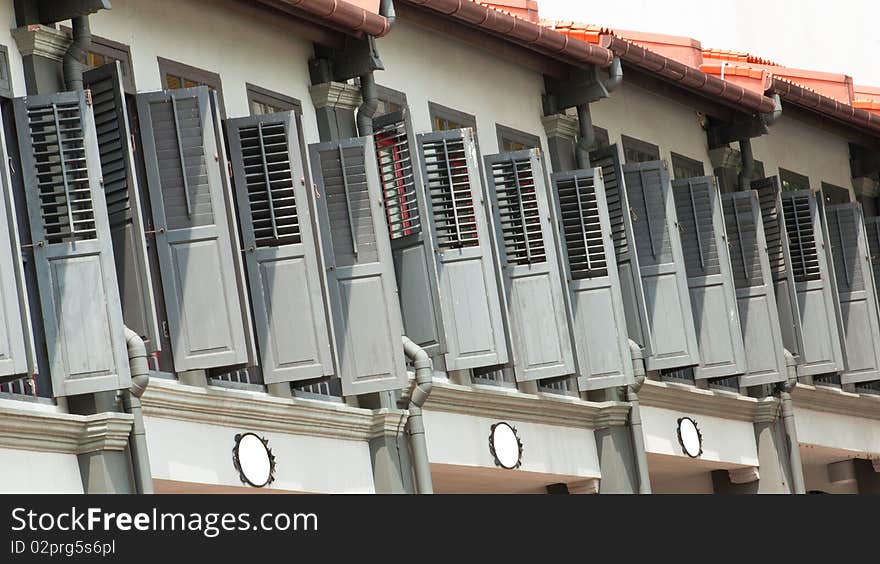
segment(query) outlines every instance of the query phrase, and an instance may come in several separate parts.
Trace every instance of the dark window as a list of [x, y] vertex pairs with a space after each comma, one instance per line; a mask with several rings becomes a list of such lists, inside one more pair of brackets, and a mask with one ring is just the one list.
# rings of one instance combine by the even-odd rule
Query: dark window
[[688, 384], [695, 385], [696, 381], [693, 367], [688, 367], [688, 368], [661, 370], [660, 376], [662, 381]]
[[658, 146], [633, 138], [626, 136], [622, 136], [622, 142], [624, 150], [625, 163], [637, 163], [655, 161], [660, 160], [660, 151]]
[[671, 158], [673, 169], [674, 179], [684, 179], [701, 177], [705, 175], [705, 168], [702, 162], [676, 153], [672, 153]]
[[302, 114], [302, 104], [300, 100], [247, 83], [246, 86], [249, 109], [252, 116], [291, 111]]
[[[135, 94], [136, 90], [130, 50], [129, 46], [112, 40], [92, 35], [90, 47], [80, 61], [89, 69], [93, 69], [117, 61], [121, 62], [122, 78], [123, 85], [127, 93]], [[68, 27], [61, 27], [69, 36], [73, 31]]]
[[407, 102], [406, 95], [402, 92], [378, 85], [377, 86], [377, 92], [379, 101], [379, 105], [374, 117], [377, 117], [388, 114], [401, 111], [407, 106]]
[[594, 141], [590, 148], [591, 151], [606, 148], [610, 146], [610, 139], [609, 135], [608, 130], [594, 125], [593, 129], [594, 131]]
[[823, 182], [821, 183], [822, 189], [823, 199], [825, 203], [833, 205], [836, 204], [851, 203], [850, 191], [845, 188], [827, 183]]
[[470, 128], [476, 131], [476, 120], [475, 116], [430, 102], [429, 103], [429, 112], [431, 119], [433, 131], [445, 131], [466, 128]]
[[540, 148], [540, 137], [498, 124], [496, 124], [496, 128], [499, 148], [500, 152], [510, 152], [536, 148]]
[[485, 367], [483, 368], [476, 368], [472, 370], [472, 383], [477, 384], [497, 386], [501, 387], [516, 388], [516, 381], [512, 370], [495, 367]]
[[809, 190], [810, 186], [808, 177], [795, 172], [780, 168], [780, 179], [782, 186], [782, 190], [786, 191]]
[[[739, 176], [741, 169], [741, 152], [732, 148], [732, 155], [731, 159], [735, 164], [729, 166], [714, 168], [714, 174], [718, 179], [721, 193], [730, 193], [739, 191]], [[754, 160], [754, 165], [753, 172], [750, 179], [752, 181], [765, 178], [765, 170], [763, 162], [758, 160]]]
[[7, 47], [4, 45], [0, 45], [0, 97], [9, 98], [13, 98], [12, 82], [9, 64], [8, 51]]
[[219, 99], [221, 115], [225, 118], [225, 105], [223, 99], [221, 80], [219, 74], [194, 67], [159, 57], [158, 59], [160, 74], [162, 78], [163, 88], [170, 90], [188, 88], [200, 86], [206, 86], [217, 93]]

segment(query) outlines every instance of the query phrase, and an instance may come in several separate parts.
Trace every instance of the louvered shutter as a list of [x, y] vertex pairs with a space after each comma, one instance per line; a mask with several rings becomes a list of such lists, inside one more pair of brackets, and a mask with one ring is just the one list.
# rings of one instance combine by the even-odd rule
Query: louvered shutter
[[746, 361], [735, 290], [718, 186], [715, 177], [698, 177], [677, 180], [672, 183], [681, 243], [683, 251], [701, 363], [694, 371], [696, 379], [718, 378], [742, 374], [746, 368]]
[[449, 371], [500, 365], [508, 362], [508, 347], [505, 335], [503, 311], [499, 290], [499, 277], [492, 248], [490, 227], [487, 219], [476, 145], [470, 128], [417, 135], [426, 195], [426, 223], [430, 228], [430, 234], [437, 265], [440, 304], [447, 345], [446, 364]]
[[866, 237], [868, 242], [871, 262], [872, 266], [873, 280], [878, 296], [880, 296], [880, 217], [865, 218], [865, 225]]
[[246, 322], [240, 302], [233, 247], [225, 201], [219, 151], [208, 91], [206, 87], [138, 94], [138, 110], [160, 268], [175, 367], [179, 371], [225, 367], [247, 364], [248, 356], [244, 326]]
[[431, 242], [430, 230], [425, 222], [430, 221], [427, 209], [419, 155], [414, 136], [408, 109], [382, 116], [374, 120], [374, 139], [386, 219], [394, 263], [404, 329], [407, 336], [422, 347], [433, 357], [446, 353], [446, 338], [442, 316], [438, 283], [437, 263]]
[[556, 238], [552, 224], [543, 159], [538, 149], [485, 156], [490, 199], [499, 250], [513, 345], [514, 370], [518, 381], [530, 381], [574, 374], [574, 360]]
[[767, 253], [773, 279], [781, 330], [786, 349], [795, 356], [799, 363], [803, 344], [801, 314], [797, 304], [797, 295], [793, 269], [788, 266], [791, 265], [790, 247], [782, 208], [780, 187], [778, 177], [770, 177], [751, 182], [751, 187], [758, 192], [767, 247]]
[[781, 194], [785, 225], [789, 243], [790, 265], [794, 278], [797, 295], [797, 303], [802, 323], [803, 346], [798, 373], [804, 376], [838, 372], [844, 369], [836, 309], [836, 302], [831, 277], [832, 272], [826, 257], [823, 232], [815, 195], [807, 190], [797, 191], [786, 191]]
[[282, 113], [235, 119], [226, 121], [239, 217], [241, 222], [250, 293], [253, 305], [264, 383], [290, 382], [332, 375], [333, 370], [323, 288], [320, 277], [320, 266], [313, 236], [313, 223], [304, 179], [304, 171], [294, 113]]
[[29, 372], [34, 369], [34, 345], [29, 320], [28, 301], [24, 286], [24, 273], [17, 227], [15, 220], [16, 216], [6, 146], [5, 134], [0, 127], [0, 209], [0, 383], [8, 377], [15, 377]]
[[833, 262], [839, 301], [841, 307], [844, 336], [843, 342], [847, 369], [841, 375], [843, 385], [869, 381], [880, 380], [880, 320], [878, 316], [878, 304], [866, 229], [859, 204], [847, 203], [827, 207], [825, 211], [831, 255]]
[[319, 193], [317, 203], [325, 259], [341, 381], [344, 395], [357, 395], [406, 387], [407, 379], [401, 342], [402, 327], [393, 272], [392, 259], [373, 141], [368, 137], [310, 145], [310, 157], [314, 179]]
[[615, 246], [601, 169], [591, 169], [551, 174], [551, 188], [554, 195], [562, 243], [561, 248], [570, 294], [579, 389], [583, 391], [609, 388], [626, 385], [632, 381], [633, 375], [623, 302], [615, 257]]
[[134, 162], [131, 135], [119, 61], [84, 72], [84, 84], [91, 91], [106, 198], [120, 295], [122, 299], [123, 318], [126, 325], [145, 339], [150, 352], [161, 350], [153, 283], [148, 261], [143, 215]]
[[648, 318], [648, 330], [652, 346], [651, 355], [646, 358], [648, 370], [670, 369], [698, 365], [700, 360], [682, 249], [675, 206], [672, 196], [667, 164], [664, 160], [624, 165], [625, 185], [630, 205], [635, 244], [633, 251], [637, 253]]
[[779, 320], [772, 274], [768, 257], [759, 197], [756, 191], [729, 193], [722, 197], [725, 223], [728, 236], [730, 259], [746, 356], [746, 368], [740, 379], [740, 385], [746, 387], [770, 384], [786, 381], [788, 377], [784, 353], [784, 346]]
[[131, 384], [106, 204], [101, 186], [101, 164], [93, 114], [83, 91], [43, 96], [32, 96], [15, 100], [16, 121], [34, 253], [54, 395], [59, 397], [127, 388]]
[[650, 356], [652, 348], [650, 336], [644, 290], [639, 272], [639, 256], [631, 250], [635, 248], [635, 242], [630, 207], [617, 145], [611, 146], [591, 152], [590, 157], [592, 166], [601, 168], [603, 175], [605, 191], [614, 247], [626, 317], [626, 326], [629, 338], [643, 347], [645, 356]]

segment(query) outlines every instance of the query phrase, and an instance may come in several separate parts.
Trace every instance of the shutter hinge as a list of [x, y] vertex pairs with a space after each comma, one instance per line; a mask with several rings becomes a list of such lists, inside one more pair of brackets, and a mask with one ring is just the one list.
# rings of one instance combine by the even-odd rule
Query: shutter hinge
[[135, 134], [131, 133], [129, 137], [130, 137], [130, 145], [133, 152], [137, 152], [137, 143]]
[[84, 90], [86, 105], [88, 106], [92, 106], [92, 94], [90, 89], [85, 89], [87, 90]]

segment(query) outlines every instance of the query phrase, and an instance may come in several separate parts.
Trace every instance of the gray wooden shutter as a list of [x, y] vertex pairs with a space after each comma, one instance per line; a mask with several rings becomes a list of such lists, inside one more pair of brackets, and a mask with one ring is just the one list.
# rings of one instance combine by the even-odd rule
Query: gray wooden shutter
[[5, 135], [0, 126], [0, 206], [0, 383], [7, 377], [25, 374], [35, 369], [33, 337], [29, 319], [28, 300], [24, 285], [24, 273], [17, 227]]
[[672, 185], [695, 325], [698, 339], [701, 363], [693, 372], [697, 379], [718, 378], [742, 374], [746, 368], [746, 359], [734, 285], [718, 186], [714, 176], [675, 180]]
[[865, 218], [865, 226], [866, 236], [868, 243], [872, 268], [873, 280], [878, 296], [880, 296], [880, 217]]
[[313, 236], [313, 221], [309, 205], [295, 117], [291, 112], [226, 120], [239, 218], [241, 223], [251, 298], [253, 305], [264, 383], [279, 383], [324, 377], [334, 374], [323, 288], [320, 278], [320, 266]]
[[639, 266], [648, 318], [648, 329], [652, 346], [651, 355], [645, 360], [648, 370], [670, 369], [698, 365], [700, 361], [686, 273], [675, 207], [672, 196], [667, 164], [664, 160], [624, 165], [625, 185], [629, 201], [635, 242], [634, 251], [638, 254]]
[[562, 241], [561, 247], [570, 291], [579, 389], [585, 391], [609, 388], [626, 385], [632, 382], [633, 374], [622, 295], [615, 255], [615, 246], [601, 169], [590, 169], [551, 174], [551, 187], [554, 195]]
[[477, 149], [470, 128], [417, 135], [426, 194], [427, 220], [437, 265], [439, 293], [447, 346], [446, 363], [448, 371], [501, 365], [508, 361], [508, 349], [504, 326], [504, 313], [499, 292], [499, 278], [491, 243], [491, 233], [485, 210], [485, 202], [480, 176]]
[[803, 344], [801, 314], [797, 304], [797, 295], [793, 270], [791, 264], [790, 248], [781, 201], [781, 192], [778, 177], [773, 176], [751, 182], [751, 187], [758, 192], [767, 246], [768, 258], [774, 283], [779, 318], [785, 347], [799, 362]]
[[495, 228], [497, 237], [513, 345], [513, 367], [518, 381], [531, 381], [574, 374], [574, 360], [556, 238], [551, 222], [551, 206], [549, 202], [543, 159], [538, 149], [485, 156], [485, 162]]
[[393, 271], [392, 259], [373, 141], [367, 137], [309, 145], [314, 180], [319, 194], [317, 202], [322, 241], [325, 250], [332, 314], [343, 394], [357, 395], [406, 387], [407, 379], [401, 341], [402, 327]]
[[759, 196], [755, 191], [730, 193], [723, 196], [724, 219], [728, 236], [730, 258], [745, 349], [747, 365], [739, 384], [744, 387], [763, 385], [786, 381], [788, 377], [772, 273], [768, 256]]
[[592, 166], [601, 168], [603, 175], [605, 191], [620, 282], [626, 317], [626, 326], [629, 338], [642, 346], [646, 357], [650, 356], [652, 348], [648, 323], [645, 295], [641, 277], [639, 273], [639, 256], [634, 250], [635, 246], [631, 211], [617, 144], [591, 152], [590, 159]]
[[149, 350], [153, 352], [161, 349], [153, 283], [148, 261], [143, 215], [135, 169], [131, 135], [119, 61], [84, 72], [84, 84], [91, 90], [104, 185], [104, 191], [107, 204], [119, 290], [122, 301], [123, 318], [126, 325], [145, 339]]
[[176, 371], [224, 367], [245, 364], [248, 360], [243, 314], [240, 301], [219, 159], [219, 152], [207, 87], [138, 94], [138, 109], [160, 268]]
[[873, 279], [872, 264], [865, 225], [859, 204], [847, 203], [827, 207], [825, 211], [838, 295], [842, 311], [844, 337], [843, 341], [846, 363], [846, 368], [841, 377], [843, 384], [852, 384], [880, 379], [880, 322], [876, 289]]
[[836, 303], [831, 278], [832, 272], [828, 264], [823, 241], [824, 236], [815, 196], [810, 190], [782, 192], [781, 197], [791, 260], [790, 267], [793, 274], [797, 296], [797, 304], [802, 322], [803, 348], [798, 369], [799, 375], [814, 375], [838, 372], [844, 369], [840, 337], [837, 324]]
[[443, 324], [438, 283], [437, 264], [426, 220], [430, 221], [426, 205], [420, 160], [408, 109], [384, 115], [374, 120], [374, 138], [387, 225], [392, 250], [404, 329], [408, 337], [425, 349], [433, 358], [446, 352], [446, 337]]
[[101, 185], [101, 163], [93, 115], [84, 91], [15, 99], [15, 110], [24, 181], [53, 387], [55, 397], [122, 389], [131, 385], [106, 203]]

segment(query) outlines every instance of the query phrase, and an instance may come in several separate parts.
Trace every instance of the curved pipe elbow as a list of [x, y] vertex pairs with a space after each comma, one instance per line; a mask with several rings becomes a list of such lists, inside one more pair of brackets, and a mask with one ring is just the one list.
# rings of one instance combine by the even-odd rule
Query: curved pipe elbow
[[762, 119], [765, 125], [769, 127], [777, 123], [782, 116], [783, 110], [781, 99], [779, 94], [773, 94], [774, 106], [774, 110], [768, 113], [762, 114]]
[[386, 18], [387, 22], [387, 26], [388, 30], [392, 29], [396, 20], [396, 13], [394, 5], [393, 0], [381, 0], [380, 9], [380, 14]]
[[432, 390], [433, 374], [433, 364], [429, 356], [425, 350], [404, 335], [402, 338], [405, 355], [411, 360], [415, 370], [416, 382], [411, 394], [410, 403], [415, 406], [421, 408], [427, 400]]
[[124, 327], [125, 336], [131, 374], [131, 386], [129, 390], [132, 395], [139, 398], [144, 394], [149, 382], [149, 371], [146, 347], [142, 338], [134, 331], [127, 327]]
[[358, 131], [359, 136], [372, 136], [373, 132], [373, 118], [378, 109], [379, 102], [374, 75], [370, 72], [360, 77], [362, 100], [362, 104], [358, 107], [356, 120]]
[[66, 88], [71, 91], [83, 91], [83, 74], [84, 66], [82, 60], [88, 50], [91, 43], [91, 37], [89, 20], [88, 16], [78, 16], [72, 19], [72, 41], [64, 55], [62, 64], [63, 76]]
[[611, 93], [619, 87], [623, 80], [623, 72], [621, 60], [619, 56], [615, 56], [612, 61], [611, 65], [608, 67], [609, 75], [609, 79], [603, 81], [603, 86], [607, 93]]

